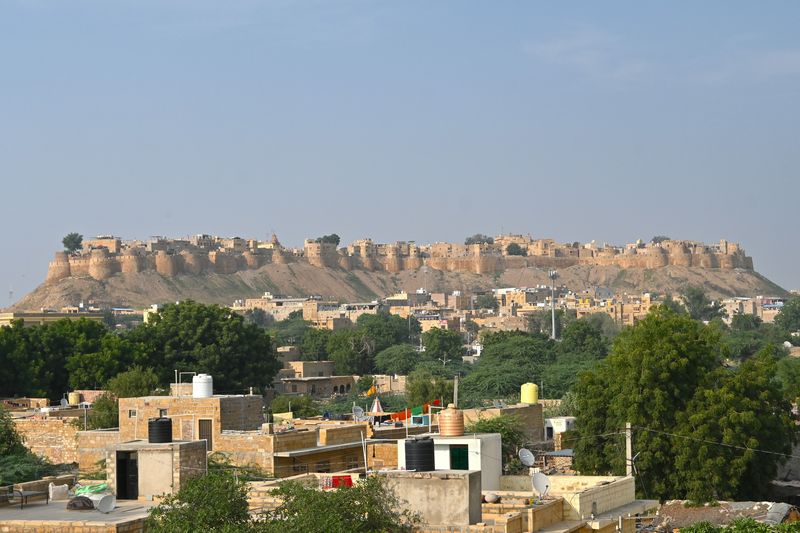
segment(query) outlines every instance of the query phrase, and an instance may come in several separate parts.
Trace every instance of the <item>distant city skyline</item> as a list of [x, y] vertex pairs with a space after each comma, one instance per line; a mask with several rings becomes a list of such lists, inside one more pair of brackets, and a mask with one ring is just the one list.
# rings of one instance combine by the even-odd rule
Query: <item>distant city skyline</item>
[[286, 245], [300, 246], [306, 237], [336, 232], [344, 243], [368, 236], [376, 241], [459, 242], [473, 234], [519, 233], [565, 241], [624, 243], [660, 235], [712, 243], [724, 239], [741, 244], [759, 272], [787, 289], [800, 287], [798, 235], [794, 218], [800, 183], [796, 175], [800, 160], [800, 36], [796, 31], [800, 5], [792, 2], [748, 2], [555, 4], [424, 3], [195, 1], [133, 2], [14, 0], [0, 4], [0, 178], [6, 239], [0, 253], [0, 307], [8, 306], [45, 280], [47, 266], [65, 234], [76, 230], [87, 238], [106, 232], [126, 238], [204, 233], [269, 239], [273, 230]]

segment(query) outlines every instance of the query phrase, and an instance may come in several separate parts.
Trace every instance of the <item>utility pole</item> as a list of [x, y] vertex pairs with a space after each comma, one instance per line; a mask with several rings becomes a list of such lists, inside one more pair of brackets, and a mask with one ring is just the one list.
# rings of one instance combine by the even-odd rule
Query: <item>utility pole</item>
[[626, 422], [625, 434], [626, 442], [626, 476], [633, 476], [633, 464], [632, 441], [631, 422]]
[[555, 281], [558, 276], [558, 272], [554, 269], [550, 269], [548, 274], [551, 280], [551, 308], [552, 322], [551, 339], [556, 340], [556, 329], [555, 308], [555, 304], [554, 289]]
[[454, 378], [454, 385], [453, 402], [455, 407], [458, 407], [458, 394], [459, 376], [457, 373]]

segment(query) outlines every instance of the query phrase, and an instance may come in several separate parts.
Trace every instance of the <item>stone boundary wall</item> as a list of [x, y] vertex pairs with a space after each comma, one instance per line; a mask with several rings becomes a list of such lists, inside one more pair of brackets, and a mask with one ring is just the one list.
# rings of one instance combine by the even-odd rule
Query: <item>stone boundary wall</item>
[[120, 434], [118, 430], [91, 430], [77, 432], [77, 460], [79, 467], [79, 472], [83, 473], [94, 472], [98, 469], [98, 462], [106, 459], [106, 447], [120, 442]]
[[100, 522], [87, 516], [87, 520], [63, 521], [37, 520], [13, 520], [0, 522], [0, 533], [127, 533], [145, 533], [145, 518], [140, 518], [127, 521], [123, 523], [114, 523]]
[[74, 418], [26, 418], [24, 419], [14, 419], [15, 426], [24, 439], [24, 443], [34, 454], [44, 457], [50, 461], [57, 464], [78, 462], [78, 451], [77, 436], [78, 428], [71, 424]]

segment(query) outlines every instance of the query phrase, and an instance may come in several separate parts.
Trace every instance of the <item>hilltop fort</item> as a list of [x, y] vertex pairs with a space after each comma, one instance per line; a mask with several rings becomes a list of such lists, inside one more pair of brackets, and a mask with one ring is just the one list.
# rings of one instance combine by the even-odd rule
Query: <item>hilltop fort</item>
[[[413, 242], [376, 243], [369, 239], [358, 240], [344, 247], [319, 239], [306, 239], [303, 248], [289, 248], [282, 246], [275, 235], [270, 241], [220, 237], [202, 234], [183, 239], [158, 237], [147, 241], [126, 241], [114, 236], [101, 236], [83, 242], [83, 248], [75, 253], [57, 252], [48, 269], [47, 282], [54, 282], [72, 277], [90, 277], [98, 281], [106, 280], [118, 273], [125, 275], [153, 271], [165, 277], [174, 277], [179, 275], [228, 274], [257, 269], [270, 264], [306, 263], [317, 268], [396, 273], [427, 267], [441, 271], [491, 275], [510, 269], [533, 268], [566, 268], [578, 265], [655, 269], [672, 266], [729, 270], [753, 270], [753, 261], [738, 244], [722, 240], [717, 245], [683, 240], [666, 240], [648, 243], [638, 242], [620, 246], [573, 243], [558, 243], [551, 239], [540, 239], [519, 235], [502, 235], [489, 242], [469, 245], [443, 242], [420, 246]], [[509, 248], [513, 243], [516, 254], [510, 256]]]

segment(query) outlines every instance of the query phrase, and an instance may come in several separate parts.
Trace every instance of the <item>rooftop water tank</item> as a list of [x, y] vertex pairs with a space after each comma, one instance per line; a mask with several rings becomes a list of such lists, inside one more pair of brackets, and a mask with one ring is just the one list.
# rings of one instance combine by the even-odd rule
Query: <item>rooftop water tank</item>
[[526, 404], [538, 404], [538, 386], [534, 383], [526, 383], [521, 386], [521, 403]]
[[207, 398], [213, 396], [213, 380], [211, 375], [205, 374], [198, 374], [193, 377], [192, 385], [192, 398]]
[[435, 471], [434, 450], [434, 441], [429, 437], [421, 437], [419, 438], [410, 438], [405, 440], [405, 447], [406, 469], [420, 472]]
[[68, 404], [71, 405], [78, 405], [80, 402], [81, 397], [80, 393], [76, 392], [70, 392], [68, 395]]
[[161, 417], [159, 418], [153, 418], [148, 420], [148, 443], [168, 443], [172, 442], [172, 423], [171, 418]]
[[463, 412], [455, 408], [455, 404], [450, 403], [446, 409], [442, 410], [439, 415], [439, 432], [441, 436], [455, 437], [464, 435], [464, 419]]

